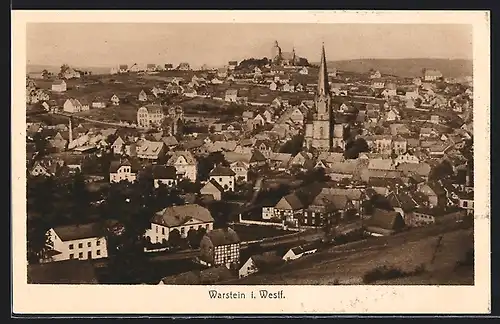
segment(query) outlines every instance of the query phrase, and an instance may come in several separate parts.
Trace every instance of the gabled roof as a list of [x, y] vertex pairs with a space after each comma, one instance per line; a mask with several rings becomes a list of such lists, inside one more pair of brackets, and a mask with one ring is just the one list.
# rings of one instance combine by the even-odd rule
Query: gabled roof
[[214, 221], [213, 217], [208, 209], [197, 204], [186, 204], [188, 205], [173, 206], [165, 208], [154, 215], [151, 222], [158, 224], [163, 225], [167, 227], [176, 227], [180, 225], [184, 224], [192, 219], [196, 219], [200, 221], [205, 223]]
[[295, 210], [303, 208], [303, 205], [301, 201], [294, 192], [283, 197], [275, 206], [276, 209], [293, 210]]
[[339, 162], [344, 162], [345, 159], [343, 154], [342, 153], [328, 152], [321, 152], [318, 157], [318, 160], [322, 160], [328, 163]]
[[255, 162], [267, 161], [264, 155], [258, 150], [254, 150], [254, 151], [250, 160], [250, 163]]
[[218, 165], [211, 171], [209, 175], [212, 176], [235, 176], [235, 172], [228, 167], [222, 166], [223, 165]]
[[224, 189], [216, 180], [212, 179], [206, 183], [200, 190], [200, 193], [208, 192], [212, 192], [215, 190], [216, 190], [221, 193], [224, 192]]
[[330, 188], [324, 188], [320, 194], [316, 196], [316, 197], [311, 204], [311, 206], [318, 207], [332, 208], [335, 210], [344, 210], [346, 207], [349, 201], [348, 197], [345, 195], [340, 195], [332, 194], [328, 189]]
[[403, 211], [408, 212], [413, 210], [417, 207], [417, 203], [415, 202], [411, 196], [404, 192], [399, 191], [399, 192], [392, 191], [387, 197], [387, 198], [389, 202], [393, 208], [401, 208]]
[[205, 236], [209, 238], [213, 245], [216, 246], [226, 245], [240, 243], [241, 241], [237, 233], [232, 229], [228, 227], [224, 227], [226, 228], [221, 228], [212, 230], [206, 233]]
[[400, 213], [394, 211], [390, 211], [379, 209], [375, 209], [375, 210], [371, 218], [368, 219], [365, 223], [366, 226], [371, 227], [377, 227], [386, 230], [396, 230], [400, 229], [404, 227], [404, 221]]
[[175, 136], [170, 136], [166, 137], [162, 137], [162, 139], [161, 139], [166, 146], [174, 146], [179, 144]]
[[159, 165], [153, 165], [152, 174], [153, 172], [153, 178], [156, 179], [176, 179], [176, 171], [175, 167], [171, 166]]
[[410, 174], [414, 173], [418, 175], [427, 177], [431, 171], [431, 166], [424, 162], [420, 162], [422, 163], [400, 163], [396, 168], [396, 170], [404, 172], [406, 174]]
[[332, 195], [343, 195], [352, 200], [360, 200], [362, 196], [363, 193], [361, 189], [349, 188], [326, 188], [322, 190], [326, 190]]
[[271, 268], [282, 263], [283, 261], [281, 257], [275, 252], [277, 251], [268, 251], [270, 252], [265, 252], [261, 254], [257, 254], [250, 257], [257, 268], [261, 271], [266, 269]]
[[191, 139], [193, 140], [189, 140], [182, 143], [181, 146], [186, 150], [194, 149], [200, 147], [204, 145], [204, 143], [203, 139]]
[[239, 161], [247, 163], [251, 163], [250, 162], [252, 158], [253, 154], [242, 153], [234, 152], [223, 152], [223, 154], [227, 162], [228, 161], [230, 163], [234, 162]]
[[178, 158], [182, 156], [187, 161], [185, 162], [189, 164], [193, 164], [193, 165], [197, 163], [195, 158], [194, 157], [191, 152], [187, 151], [174, 151], [171, 156], [167, 162], [168, 165], [174, 165], [177, 161]]
[[117, 172], [120, 167], [125, 166], [131, 166], [131, 172], [135, 173], [136, 172], [139, 170], [139, 166], [135, 163], [132, 162], [128, 160], [125, 160], [121, 161], [112, 161], [110, 165], [109, 171], [110, 173], [114, 173]]
[[53, 85], [61, 85], [67, 83], [63, 80], [55, 80], [53, 83]]
[[88, 224], [83, 224], [71, 225], [55, 227], [53, 229], [58, 236], [62, 241], [69, 241], [90, 238], [99, 237], [103, 237], [105, 234], [105, 229], [101, 224], [97, 223], [90, 223]]
[[377, 170], [395, 170], [392, 159], [370, 159], [368, 166], [368, 169]]
[[[138, 108], [140, 109], [144, 108], [147, 110], [148, 114], [163, 114], [163, 109], [161, 105], [155, 104], [149, 104]], [[143, 89], [140, 93], [144, 93], [145, 96], [146, 94]]]
[[162, 151], [163, 146], [164, 148], [164, 143], [161, 141], [145, 141], [140, 145], [138, 145], [137, 150], [137, 154], [141, 154], [140, 155], [144, 154], [159, 155]]

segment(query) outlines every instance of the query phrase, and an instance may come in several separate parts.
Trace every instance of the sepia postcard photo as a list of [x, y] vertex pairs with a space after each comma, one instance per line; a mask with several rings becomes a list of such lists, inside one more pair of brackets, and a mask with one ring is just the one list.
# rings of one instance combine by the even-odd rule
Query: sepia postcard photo
[[13, 300], [15, 313], [215, 314], [230, 313], [487, 313], [490, 307], [489, 138], [490, 55], [489, 13], [468, 11], [281, 12], [209, 11], [94, 11], [13, 11], [13, 131]]

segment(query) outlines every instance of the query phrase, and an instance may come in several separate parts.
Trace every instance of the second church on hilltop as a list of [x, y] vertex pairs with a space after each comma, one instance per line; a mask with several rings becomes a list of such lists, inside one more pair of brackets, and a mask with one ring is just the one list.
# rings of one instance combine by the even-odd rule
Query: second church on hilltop
[[317, 91], [315, 99], [315, 107], [311, 114], [309, 114], [309, 119], [306, 124], [304, 142], [305, 149], [313, 149], [325, 152], [330, 151], [335, 147], [344, 148], [343, 137], [343, 125], [334, 125], [334, 121], [332, 117], [332, 99], [329, 85], [325, 51], [323, 45], [322, 49], [318, 80]]

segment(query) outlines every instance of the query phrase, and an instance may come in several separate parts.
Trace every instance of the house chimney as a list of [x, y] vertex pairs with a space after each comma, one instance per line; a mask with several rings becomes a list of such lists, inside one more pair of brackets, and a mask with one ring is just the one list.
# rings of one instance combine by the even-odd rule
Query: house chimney
[[69, 121], [69, 142], [70, 144], [73, 140], [72, 125], [72, 119], [70, 116]]

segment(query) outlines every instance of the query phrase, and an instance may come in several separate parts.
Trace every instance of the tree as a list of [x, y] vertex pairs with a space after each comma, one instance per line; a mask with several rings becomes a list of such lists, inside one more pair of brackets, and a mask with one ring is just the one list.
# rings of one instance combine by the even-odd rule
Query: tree
[[303, 147], [304, 140], [304, 136], [300, 134], [294, 136], [281, 147], [280, 150], [281, 153], [288, 153], [293, 155], [291, 156], [294, 156], [298, 153], [302, 151]]
[[30, 264], [39, 262], [40, 258], [42, 258], [45, 252], [49, 250], [51, 245], [50, 237], [47, 235], [48, 231], [51, 227], [49, 223], [43, 217], [30, 215], [27, 219], [27, 253], [28, 261]]
[[43, 137], [41, 133], [39, 132], [37, 132], [33, 137], [33, 141], [35, 145], [35, 149], [38, 153], [38, 156], [41, 157], [45, 155], [48, 151], [49, 143], [47, 139]]
[[50, 76], [50, 72], [48, 70], [44, 69], [42, 72], [42, 78], [44, 79], [48, 79]]
[[189, 244], [191, 248], [199, 248], [201, 240], [204, 234], [205, 233], [201, 234], [200, 230], [190, 229], [187, 234], [187, 239]]
[[69, 65], [68, 64], [65, 64], [61, 65], [59, 74], [58, 75], [61, 79], [69, 68], [70, 69]]
[[448, 160], [444, 160], [432, 169], [429, 175], [429, 179], [432, 180], [438, 180], [445, 179], [449, 177], [454, 175], [453, 167], [452, 166]]
[[71, 204], [71, 213], [70, 215], [72, 222], [79, 224], [87, 222], [90, 202], [90, 194], [87, 189], [83, 175], [81, 172], [77, 172], [73, 177], [71, 186], [70, 190]]
[[208, 155], [209, 156], [203, 157], [201, 157], [198, 161], [198, 175], [200, 180], [207, 180], [209, 176], [210, 171], [214, 168], [215, 165], [222, 165], [228, 167], [229, 165], [224, 156], [221, 152], [213, 152]]
[[369, 148], [367, 142], [362, 138], [357, 138], [356, 140], [349, 142], [346, 144], [346, 148], [344, 153], [344, 157], [347, 159], [354, 159], [358, 158], [360, 153], [369, 151]]
[[198, 182], [193, 182], [190, 180], [185, 178], [178, 182], [177, 187], [181, 192], [186, 193], [199, 193], [199, 192], [202, 187], [202, 185]]
[[156, 210], [160, 210], [164, 208], [176, 205], [182, 205], [184, 202], [180, 195], [179, 190], [170, 188], [165, 185], [162, 182], [156, 190], [155, 194], [156, 200], [155, 204]]
[[373, 211], [376, 209], [388, 210], [390, 211], [394, 210], [389, 201], [387, 198], [379, 194], [375, 194], [368, 200], [364, 201], [362, 205], [364, 212], [364, 214], [369, 215], [373, 214]]
[[420, 98], [416, 98], [414, 102], [416, 108], [419, 108], [420, 107], [422, 103], [422, 99]]
[[176, 229], [175, 229], [171, 231], [170, 230], [168, 242], [170, 246], [175, 247], [177, 247], [181, 245], [182, 243], [182, 238], [180, 232]]
[[317, 182], [326, 182], [332, 179], [327, 176], [326, 177], [325, 170], [322, 168], [318, 168], [316, 169], [310, 170], [306, 172], [299, 177], [303, 179], [303, 184], [305, 185]]
[[109, 267], [112, 277], [116, 279], [119, 283], [127, 283], [136, 282], [143, 270], [142, 267], [147, 267], [148, 261], [143, 249], [145, 241], [144, 234], [147, 228], [149, 228], [151, 219], [154, 214], [154, 192], [152, 182], [151, 184], [143, 178], [132, 184], [125, 181], [111, 186], [105, 201], [105, 207], [103, 211], [109, 219], [116, 219], [124, 228], [122, 234], [116, 237], [115, 244], [117, 248], [115, 254], [111, 257]]

